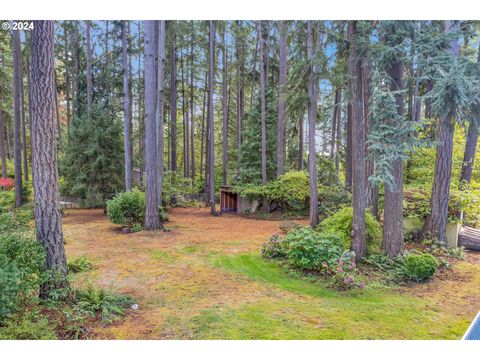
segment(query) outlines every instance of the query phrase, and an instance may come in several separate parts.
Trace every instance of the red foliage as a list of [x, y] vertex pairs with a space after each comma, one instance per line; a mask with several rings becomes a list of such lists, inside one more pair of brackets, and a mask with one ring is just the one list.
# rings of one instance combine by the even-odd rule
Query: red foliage
[[10, 178], [0, 178], [0, 186], [7, 187], [13, 187], [15, 183], [14, 184], [14, 179]]

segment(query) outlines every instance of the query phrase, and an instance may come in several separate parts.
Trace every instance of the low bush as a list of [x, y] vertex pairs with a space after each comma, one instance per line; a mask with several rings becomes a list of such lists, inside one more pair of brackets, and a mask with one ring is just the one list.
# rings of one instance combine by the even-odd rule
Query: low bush
[[301, 227], [301, 225], [300, 224], [290, 220], [288, 220], [280, 223], [279, 227], [282, 232], [287, 233], [291, 230]]
[[413, 280], [417, 281], [421, 281], [425, 280], [434, 276], [437, 270], [439, 265], [437, 259], [433, 255], [429, 254], [408, 254], [405, 260], [406, 268], [406, 272], [409, 277]]
[[365, 288], [365, 284], [359, 280], [359, 272], [355, 260], [355, 252], [351, 251], [347, 251], [342, 254], [342, 256], [338, 259], [336, 268], [332, 269], [333, 273], [331, 280], [331, 284], [335, 289], [340, 290], [351, 290], [357, 288], [362, 290]]
[[84, 255], [67, 262], [68, 271], [74, 273], [76, 273], [85, 272], [93, 269], [93, 265], [86, 255]]
[[[349, 250], [351, 247], [351, 238], [353, 215], [353, 209], [350, 207], [345, 207], [322, 221], [316, 230], [325, 234], [333, 234], [341, 238], [345, 250]], [[378, 252], [380, 248], [382, 232], [380, 225], [370, 212], [366, 210], [366, 230], [367, 252], [370, 253]]]
[[107, 201], [107, 215], [112, 223], [124, 226], [131, 228], [135, 225], [143, 225], [145, 214], [145, 194], [137, 189], [133, 189], [132, 191], [119, 193], [111, 200]]
[[320, 234], [309, 227], [303, 227], [290, 231], [285, 239], [282, 243], [282, 248], [291, 265], [298, 268], [306, 270], [326, 270], [334, 266], [344, 251], [341, 238], [334, 234]]
[[125, 295], [117, 295], [102, 288], [98, 288], [90, 285], [86, 289], [80, 290], [76, 290], [75, 295], [75, 306], [80, 309], [94, 316], [100, 316], [103, 322], [108, 323], [116, 320], [120, 316], [124, 314], [124, 310], [129, 307], [134, 303], [132, 297]]
[[48, 318], [37, 313], [28, 313], [30, 314], [25, 314], [16, 318], [9, 319], [4, 325], [0, 327], [0, 340], [52, 340], [57, 339], [54, 331], [54, 327], [50, 323]]
[[283, 238], [276, 234], [270, 238], [267, 242], [263, 243], [261, 252], [262, 256], [266, 258], [270, 258], [285, 257], [285, 253], [283, 248], [282, 247], [282, 243], [284, 240]]

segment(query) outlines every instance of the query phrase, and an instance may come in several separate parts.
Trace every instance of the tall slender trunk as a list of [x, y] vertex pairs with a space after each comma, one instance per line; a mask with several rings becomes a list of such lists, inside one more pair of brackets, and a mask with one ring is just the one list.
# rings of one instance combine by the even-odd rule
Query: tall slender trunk
[[223, 126], [222, 127], [222, 181], [223, 185], [227, 185], [227, 160], [228, 138], [228, 119], [227, 96], [227, 60], [226, 37], [226, 29], [227, 23], [225, 23], [222, 36], [222, 122]]
[[57, 78], [56, 73], [55, 71], [54, 80], [54, 92], [55, 108], [56, 120], [58, 141], [60, 146], [62, 145], [61, 123], [61, 121], [59, 111], [58, 97], [57, 84]]
[[0, 159], [1, 163], [2, 177], [5, 178], [7, 177], [7, 170], [6, 158], [5, 137], [4, 132], [3, 113], [2, 106], [2, 101], [0, 98]]
[[[240, 152], [242, 141], [242, 127], [244, 112], [244, 43], [242, 38], [238, 37], [236, 40], [236, 51], [235, 53], [237, 65], [237, 120], [237, 159], [237, 174], [241, 173], [240, 172]], [[237, 21], [237, 25], [240, 26], [240, 21]]]
[[261, 116], [261, 178], [262, 184], [266, 184], [267, 180], [267, 161], [266, 126], [266, 114], [265, 93], [266, 81], [265, 66], [264, 62], [265, 58], [265, 48], [262, 25], [262, 21], [258, 21], [257, 26], [260, 42], [259, 40], [260, 60], [260, 94]]
[[[397, 256], [403, 249], [404, 244], [403, 229], [403, 160], [399, 159], [393, 161], [392, 168], [392, 174], [395, 180], [395, 187], [391, 188], [385, 185], [384, 194], [384, 218], [383, 241], [383, 246], [384, 250], [388, 256], [393, 257]], [[395, 96], [397, 108], [397, 112], [399, 116], [403, 116], [404, 108], [403, 97], [399, 91], [403, 90], [403, 64], [399, 61], [393, 61], [387, 70], [390, 80], [390, 91], [398, 93]]]
[[22, 192], [22, 164], [21, 127], [21, 109], [22, 105], [21, 100], [21, 87], [22, 75], [21, 54], [20, 33], [18, 29], [13, 32], [13, 80], [14, 114], [14, 162], [15, 184], [15, 206], [18, 207], [22, 206], [23, 201]]
[[23, 74], [23, 70], [22, 72], [20, 84], [21, 100], [21, 116], [22, 138], [22, 150], [23, 170], [23, 174], [25, 182], [29, 181], [28, 158], [27, 143], [26, 128], [25, 105], [24, 85]]
[[338, 114], [340, 106], [339, 101], [340, 86], [335, 90], [334, 101], [334, 107], [332, 119], [331, 136], [330, 153], [330, 157], [333, 161], [334, 160], [336, 155], [336, 130]]
[[366, 174], [365, 178], [366, 196], [366, 207], [370, 209], [371, 213], [376, 217], [378, 214], [378, 186], [377, 186], [369, 181], [370, 176], [372, 176], [374, 172], [374, 163], [373, 152], [369, 151], [367, 143], [372, 124], [372, 116], [370, 108], [371, 88], [370, 68], [367, 60], [363, 59], [362, 74], [363, 106], [364, 123], [365, 135], [365, 153], [366, 157], [365, 162], [365, 170]]
[[122, 21], [122, 59], [123, 81], [123, 96], [124, 118], [124, 148], [125, 170], [125, 185], [126, 191], [131, 191], [133, 182], [132, 165], [131, 140], [131, 121], [130, 114], [131, 116], [130, 101], [129, 78], [129, 62], [128, 55], [127, 32], [127, 21]]
[[317, 115], [317, 99], [318, 93], [317, 86], [316, 69], [317, 67], [314, 63], [314, 36], [312, 26], [312, 21], [307, 21], [307, 60], [309, 64], [308, 77], [308, 95], [309, 99], [308, 104], [308, 119], [309, 129], [308, 134], [309, 142], [308, 146], [309, 150], [308, 163], [308, 168], [310, 180], [310, 224], [312, 227], [316, 227], [319, 221], [318, 214], [318, 189], [316, 163], [316, 142], [315, 135]]
[[348, 67], [350, 82], [350, 92], [352, 112], [351, 125], [352, 153], [352, 204], [353, 210], [352, 233], [352, 249], [355, 253], [358, 261], [365, 256], [366, 248], [365, 219], [365, 145], [363, 115], [362, 92], [362, 80], [361, 76], [362, 70], [362, 64], [358, 52], [358, 38], [357, 21], [349, 21], [348, 26], [348, 34], [350, 45], [350, 54], [348, 63]]
[[301, 172], [304, 168], [304, 114], [302, 110], [302, 112], [299, 121], [299, 139], [298, 160], [298, 168]]
[[73, 89], [72, 94], [74, 97], [74, 119], [78, 118], [79, 114], [79, 87], [80, 65], [80, 54], [79, 39], [78, 22], [74, 22], [74, 31], [72, 35], [73, 37], [73, 43], [74, 53], [73, 57], [74, 63], [74, 80], [72, 83]]
[[339, 183], [340, 161], [340, 148], [342, 141], [342, 89], [340, 86], [338, 95], [338, 107], [336, 125], [336, 132], [335, 155], [335, 164], [336, 180], [337, 184]]
[[92, 67], [92, 54], [90, 34], [90, 21], [86, 20], [86, 54], [87, 76], [87, 109], [88, 113], [91, 113], [93, 109], [93, 90]]
[[176, 135], [177, 125], [177, 101], [176, 78], [176, 61], [175, 36], [176, 38], [175, 30], [175, 26], [173, 22], [169, 22], [169, 28], [171, 29], [171, 33], [170, 52], [169, 56], [170, 60], [170, 84], [169, 97], [170, 115], [170, 119], [171, 125], [170, 132], [171, 140], [170, 138], [171, 148], [170, 150], [171, 154], [171, 162], [170, 169], [173, 173], [177, 171]]
[[[194, 106], [194, 44], [195, 38], [194, 27], [193, 27], [190, 42], [190, 60], [191, 64], [190, 69], [190, 119], [191, 123], [190, 128], [190, 148], [191, 152], [190, 159], [191, 163], [190, 168], [190, 172], [192, 180], [192, 187], [194, 186], [195, 180], [195, 142], [194, 137], [195, 129]], [[192, 27], [193, 25], [193, 20], [192, 22]]]
[[204, 165], [203, 161], [204, 157], [204, 153], [205, 131], [205, 120], [207, 97], [207, 91], [206, 91], [208, 83], [208, 72], [206, 72], [205, 75], [205, 82], [203, 90], [202, 116], [201, 129], [201, 143], [200, 150], [201, 154], [200, 159], [200, 177], [202, 177], [204, 172]]
[[279, 24], [279, 31], [280, 35], [279, 42], [279, 89], [278, 112], [277, 139], [277, 177], [281, 176], [284, 172], [285, 150], [285, 132], [286, 110], [286, 101], [287, 79], [287, 25], [283, 20]]
[[253, 107], [254, 100], [255, 86], [256, 70], [259, 44], [260, 34], [257, 32], [255, 49], [254, 50], [253, 63], [252, 68], [251, 87], [250, 102], [249, 106], [250, 112], [252, 111]]
[[347, 110], [346, 133], [346, 160], [345, 169], [346, 167], [345, 184], [347, 190], [352, 190], [352, 170], [353, 172], [352, 165], [352, 115], [352, 95], [350, 95], [348, 101]]
[[[144, 156], [143, 148], [144, 120], [143, 112], [144, 106], [142, 106], [143, 100], [143, 88], [142, 84], [141, 67], [141, 57], [140, 52], [138, 52], [137, 63], [137, 77], [138, 109], [138, 126], [139, 158], [139, 175], [140, 184], [143, 184], [144, 172]], [[138, 37], [138, 46], [140, 49], [141, 43], [141, 21], [139, 21], [137, 29]]]
[[145, 191], [146, 197], [145, 226], [146, 231], [160, 228], [161, 224], [159, 219], [157, 195], [157, 162], [156, 131], [156, 82], [155, 55], [157, 50], [155, 40], [155, 21], [144, 21], [144, 28], [145, 38], [144, 42], [145, 64], [145, 154], [146, 180], [146, 187]]
[[478, 120], [471, 119], [469, 123], [467, 136], [461, 173], [460, 180], [460, 187], [464, 186], [467, 184], [469, 185], [471, 180], [477, 144], [478, 139], [478, 135], [479, 129], [477, 123]]
[[209, 89], [208, 98], [208, 131], [209, 135], [207, 139], [208, 147], [208, 157], [207, 161], [208, 165], [209, 189], [209, 198], [211, 209], [211, 214], [216, 216], [215, 197], [215, 189], [214, 166], [214, 97], [213, 97], [215, 77], [215, 35], [216, 33], [214, 21], [209, 21], [209, 70], [208, 85]]
[[46, 271], [54, 271], [61, 276], [61, 280], [55, 277], [55, 281], [43, 282], [40, 287], [40, 298], [46, 298], [53, 289], [67, 287], [67, 268], [58, 189], [58, 173], [55, 138], [54, 107], [54, 52], [54, 26], [53, 21], [34, 21], [34, 27], [31, 34], [32, 72], [32, 117], [31, 121], [32, 127], [32, 172], [34, 195], [34, 206], [36, 238], [45, 251], [45, 260], [44, 265]]
[[165, 21], [163, 20], [158, 21], [158, 47], [157, 51], [158, 59], [157, 82], [157, 102], [156, 125], [157, 155], [157, 198], [158, 206], [162, 206], [163, 180], [164, 175], [163, 171], [164, 163], [164, 126], [165, 122], [164, 115], [164, 73], [166, 57], [165, 44]]
[[183, 125], [182, 129], [183, 137], [183, 164], [184, 176], [186, 179], [189, 175], [188, 168], [189, 161], [188, 157], [189, 155], [188, 132], [188, 114], [186, 98], [185, 83], [185, 68], [183, 50], [181, 47], [180, 52], [181, 81], [182, 105], [182, 121]]
[[[433, 235], [441, 244], [446, 244], [446, 230], [448, 211], [448, 207], [450, 192], [450, 183], [452, 168], [453, 142], [454, 130], [454, 121], [451, 117], [440, 116], [438, 123], [438, 139], [436, 149], [436, 153], [431, 202], [431, 214], [427, 217], [424, 228], [424, 232]], [[445, 21], [444, 25], [446, 33], [454, 32], [458, 30], [459, 21]], [[456, 39], [452, 39], [450, 43], [450, 52], [451, 56], [458, 57], [460, 52], [459, 48], [459, 44]]]
[[65, 71], [64, 75], [65, 79], [65, 88], [66, 86], [65, 93], [66, 105], [67, 127], [67, 131], [69, 131], [71, 122], [70, 103], [70, 80], [69, 67], [68, 44], [67, 21], [63, 21], [64, 39], [64, 61]]

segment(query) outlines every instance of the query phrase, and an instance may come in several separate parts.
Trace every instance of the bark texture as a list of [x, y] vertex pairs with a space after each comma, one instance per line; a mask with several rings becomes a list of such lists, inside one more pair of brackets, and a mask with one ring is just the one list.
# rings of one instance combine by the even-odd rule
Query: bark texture
[[52, 289], [66, 286], [66, 276], [67, 270], [62, 227], [62, 221], [59, 203], [58, 182], [58, 174], [55, 139], [54, 98], [53, 90], [54, 76], [54, 28], [53, 21], [35, 21], [31, 36], [32, 70], [32, 117], [31, 121], [32, 131], [32, 170], [34, 197], [35, 228], [37, 241], [43, 246], [46, 255], [45, 262], [45, 271], [57, 271], [61, 276], [60, 281], [42, 283], [39, 296], [46, 298]]
[[227, 95], [228, 90], [227, 87], [227, 78], [228, 74], [227, 69], [227, 59], [226, 36], [226, 23], [223, 31], [222, 42], [222, 107], [222, 181], [223, 185], [227, 185], [227, 166], [228, 144], [228, 118]]
[[209, 21], [209, 65], [208, 88], [209, 88], [208, 95], [208, 134], [207, 141], [208, 149], [207, 153], [208, 175], [208, 191], [211, 210], [211, 215], [216, 215], [214, 183], [215, 182], [214, 175], [214, 101], [213, 97], [215, 76], [215, 35], [216, 33], [214, 21]]
[[133, 177], [131, 135], [131, 118], [129, 80], [129, 63], [128, 54], [127, 31], [127, 21], [122, 21], [122, 59], [123, 81], [123, 97], [124, 119], [124, 148], [125, 170], [125, 186], [127, 192], [132, 190]]
[[353, 211], [352, 234], [352, 250], [355, 251], [357, 260], [361, 259], [365, 256], [366, 248], [365, 224], [365, 149], [362, 96], [362, 80], [361, 75], [362, 65], [359, 57], [357, 43], [357, 21], [350, 21], [348, 25], [348, 32], [350, 44], [350, 54], [348, 63], [348, 67], [350, 80], [351, 111], [352, 171], [352, 203]]
[[[450, 183], [452, 168], [453, 142], [454, 130], [454, 119], [449, 117], [441, 116], [438, 122], [438, 134], [434, 172], [434, 178], [432, 190], [431, 205], [431, 214], [427, 217], [424, 228], [424, 232], [432, 235], [442, 244], [446, 244], [446, 230], [450, 189]], [[458, 21], [444, 21], [445, 32], [449, 33], [458, 30]], [[453, 39], [450, 44], [450, 54], [455, 57], [459, 56], [459, 45], [457, 40]]]
[[158, 206], [162, 206], [163, 182], [164, 173], [163, 175], [164, 159], [164, 126], [165, 122], [164, 115], [164, 75], [166, 51], [165, 50], [165, 21], [163, 20], [158, 21], [158, 45], [157, 54], [158, 58], [157, 81], [157, 100], [156, 119], [157, 165], [157, 200]]
[[157, 178], [156, 133], [156, 81], [155, 56], [156, 52], [155, 35], [155, 21], [144, 21], [145, 43], [144, 42], [145, 62], [145, 156], [146, 182], [145, 190], [146, 198], [145, 225], [145, 230], [150, 230], [157, 229], [161, 227], [158, 210], [156, 176]]
[[277, 141], [277, 177], [281, 176], [284, 172], [285, 150], [285, 133], [286, 111], [287, 75], [287, 23], [281, 20], [279, 23], [279, 89], [278, 112]]
[[86, 56], [87, 62], [86, 60], [87, 74], [87, 110], [90, 114], [93, 109], [93, 90], [92, 67], [92, 51], [91, 46], [90, 25], [90, 21], [86, 20]]
[[260, 57], [260, 94], [261, 116], [261, 179], [263, 185], [267, 182], [267, 157], [266, 134], [266, 115], [265, 92], [266, 83], [265, 62], [264, 64], [265, 56], [265, 43], [263, 35], [262, 21], [258, 21], [257, 26], [258, 35], [260, 40], [259, 43]]
[[[13, 32], [13, 87], [14, 109], [14, 166], [15, 188], [15, 207], [21, 207], [23, 202], [22, 193], [22, 153], [21, 136], [22, 132], [21, 117], [21, 89], [22, 73], [21, 56], [20, 33], [18, 29]], [[52, 115], [54, 110], [52, 109]]]

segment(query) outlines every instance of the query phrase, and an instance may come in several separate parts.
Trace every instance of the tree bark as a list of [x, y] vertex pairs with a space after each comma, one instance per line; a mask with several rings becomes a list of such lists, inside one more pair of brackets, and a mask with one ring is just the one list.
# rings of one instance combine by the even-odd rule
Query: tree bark
[[299, 120], [299, 139], [298, 160], [298, 167], [299, 171], [305, 170], [304, 169], [304, 115], [303, 110]]
[[338, 114], [340, 107], [339, 101], [339, 97], [341, 89], [339, 86], [335, 91], [334, 100], [334, 107], [332, 120], [331, 135], [330, 156], [331, 160], [335, 160], [336, 154], [336, 131]]
[[259, 39], [260, 61], [260, 94], [261, 116], [261, 178], [262, 184], [266, 184], [267, 180], [267, 161], [266, 126], [266, 114], [265, 93], [266, 79], [264, 59], [265, 61], [265, 48], [262, 25], [262, 21], [258, 21], [257, 26]]
[[308, 117], [309, 129], [308, 133], [309, 141], [309, 146], [308, 166], [310, 181], [310, 224], [314, 229], [318, 224], [319, 220], [318, 215], [318, 189], [316, 163], [316, 143], [315, 134], [317, 115], [317, 98], [318, 92], [316, 88], [317, 87], [316, 68], [314, 57], [314, 38], [312, 26], [312, 21], [307, 21], [307, 60], [309, 64], [308, 77], [308, 95], [309, 99], [308, 104]]
[[460, 187], [465, 186], [465, 183], [469, 185], [471, 180], [477, 144], [478, 138], [478, 128], [477, 121], [472, 119], [469, 123], [463, 161], [462, 165], [462, 169], [460, 179]]
[[74, 80], [72, 83], [73, 89], [72, 94], [74, 97], [74, 119], [79, 117], [79, 100], [78, 95], [79, 91], [80, 59], [79, 34], [78, 29], [78, 22], [74, 22], [74, 31], [72, 35], [73, 37], [73, 41], [74, 53], [73, 57], [75, 74], [74, 75]]
[[190, 149], [191, 153], [190, 157], [191, 165], [190, 171], [192, 180], [192, 187], [194, 187], [195, 181], [195, 145], [194, 136], [195, 130], [194, 107], [194, 50], [195, 32], [194, 23], [192, 20], [192, 30], [190, 48], [190, 64], [191, 62], [190, 71], [190, 123], [191, 121], [190, 130]]
[[22, 79], [21, 62], [21, 56], [20, 33], [18, 29], [13, 32], [13, 86], [14, 108], [14, 154], [15, 200], [15, 207], [21, 207], [23, 202], [22, 191], [22, 164], [21, 125], [21, 83]]
[[204, 165], [203, 161], [204, 157], [204, 153], [205, 131], [205, 118], [207, 99], [207, 91], [206, 91], [208, 83], [208, 72], [206, 72], [205, 75], [205, 82], [203, 90], [203, 96], [202, 113], [201, 134], [201, 143], [200, 150], [201, 154], [200, 159], [200, 175], [202, 178], [204, 171]]
[[337, 184], [339, 183], [340, 161], [340, 148], [342, 141], [342, 89], [341, 87], [339, 88], [338, 107], [336, 125], [336, 132], [335, 155], [335, 162], [336, 180]]
[[348, 32], [350, 44], [350, 54], [348, 64], [350, 82], [351, 110], [352, 118], [351, 116], [352, 166], [352, 204], [353, 210], [352, 233], [352, 250], [355, 251], [356, 259], [360, 260], [365, 256], [366, 250], [365, 221], [365, 149], [362, 97], [362, 80], [361, 75], [362, 67], [361, 60], [358, 53], [358, 40], [357, 21], [349, 21], [348, 26]]
[[[453, 142], [454, 130], [454, 121], [452, 118], [441, 116], [438, 122], [438, 139], [436, 149], [436, 153], [431, 202], [431, 214], [427, 217], [424, 228], [424, 233], [433, 235], [441, 244], [446, 244], [446, 230], [450, 189], [450, 183], [452, 168]], [[458, 22], [454, 21], [444, 21], [445, 32], [448, 33], [458, 30]], [[455, 57], [459, 57], [459, 46], [458, 41], [454, 39], [450, 44], [450, 54]]]
[[32, 172], [34, 195], [35, 228], [37, 241], [42, 245], [45, 251], [45, 271], [56, 271], [61, 277], [60, 281], [42, 282], [40, 290], [40, 298], [47, 298], [51, 290], [67, 286], [67, 270], [62, 227], [62, 221], [59, 203], [58, 182], [58, 174], [55, 139], [54, 98], [53, 90], [54, 86], [54, 26], [53, 21], [34, 21], [34, 27], [31, 34], [32, 72], [32, 117], [31, 121], [32, 127]]
[[156, 52], [155, 35], [155, 21], [144, 21], [145, 43], [144, 41], [145, 63], [145, 157], [146, 179], [146, 189], [145, 193], [146, 197], [145, 226], [145, 230], [161, 229], [161, 224], [159, 219], [157, 195], [157, 181], [156, 183], [157, 171], [156, 124], [156, 81], [155, 56]]
[[0, 100], [0, 157], [1, 163], [2, 177], [5, 178], [7, 177], [6, 152], [5, 143], [4, 127], [3, 116], [3, 112], [1, 104], [2, 104], [1, 99]]
[[363, 83], [362, 87], [363, 93], [363, 107], [365, 135], [365, 152], [366, 156], [365, 163], [365, 169], [366, 175], [365, 179], [366, 193], [366, 207], [370, 209], [371, 213], [376, 217], [378, 216], [378, 187], [370, 182], [369, 179], [374, 173], [374, 154], [368, 150], [367, 142], [371, 130], [372, 122], [372, 118], [370, 108], [371, 86], [370, 70], [368, 62], [364, 58], [362, 69], [362, 79]]
[[87, 81], [87, 109], [88, 113], [91, 113], [93, 109], [93, 90], [92, 67], [92, 51], [90, 42], [90, 21], [86, 20], [86, 49]]
[[188, 165], [189, 163], [189, 144], [188, 140], [189, 136], [188, 125], [188, 112], [186, 99], [185, 80], [185, 66], [183, 50], [181, 47], [180, 52], [181, 81], [182, 105], [182, 120], [183, 126], [182, 130], [183, 136], [183, 164], [184, 176], [185, 178], [189, 177]]
[[157, 198], [158, 206], [162, 206], [163, 185], [163, 181], [164, 173], [163, 175], [164, 159], [164, 126], [165, 122], [164, 115], [164, 73], [166, 57], [165, 44], [165, 35], [166, 31], [165, 26], [165, 21], [163, 20], [158, 21], [158, 47], [157, 51], [158, 57], [157, 86], [156, 132], [157, 148]]
[[170, 169], [173, 173], [177, 171], [177, 155], [176, 150], [177, 110], [177, 102], [176, 79], [176, 65], [175, 32], [175, 28], [173, 22], [169, 22], [169, 27], [171, 31], [171, 35], [170, 52], [169, 56], [170, 60], [170, 88], [169, 95], [170, 117], [171, 127], [170, 132], [171, 140], [170, 138], [171, 146], [171, 162]]
[[[402, 251], [404, 246], [403, 225], [403, 160], [398, 159], [393, 161], [392, 168], [392, 174], [395, 180], [395, 187], [391, 189], [389, 186], [385, 186], [384, 193], [384, 217], [383, 240], [383, 247], [386, 254], [392, 258], [396, 256]], [[403, 64], [399, 61], [393, 61], [387, 70], [390, 80], [390, 91], [394, 92], [399, 92], [403, 89]], [[400, 93], [395, 94], [397, 109], [398, 116], [403, 116], [404, 108], [403, 97]]]
[[214, 105], [213, 98], [215, 75], [215, 25], [214, 21], [209, 21], [209, 72], [208, 83], [209, 87], [208, 100], [208, 131], [209, 135], [207, 139], [208, 147], [208, 160], [207, 158], [208, 168], [209, 199], [211, 208], [211, 214], [216, 216], [215, 197], [215, 189], [214, 166]]
[[23, 170], [23, 174], [25, 182], [29, 181], [28, 158], [27, 143], [26, 128], [25, 105], [24, 85], [23, 74], [22, 70], [20, 85], [21, 101], [21, 116], [22, 138], [22, 150]]
[[133, 176], [132, 172], [131, 133], [131, 120], [130, 116], [131, 112], [130, 105], [129, 74], [128, 43], [127, 45], [127, 21], [122, 21], [122, 59], [123, 81], [123, 96], [124, 118], [124, 148], [125, 170], [125, 185], [126, 191], [132, 191]]
[[228, 138], [228, 119], [227, 96], [227, 60], [226, 37], [226, 29], [227, 23], [225, 23], [222, 36], [222, 61], [223, 65], [222, 74], [222, 135], [222, 177], [223, 185], [227, 185], [227, 160]]
[[55, 71], [54, 80], [54, 92], [55, 108], [56, 120], [57, 134], [58, 140], [60, 147], [62, 144], [61, 125], [61, 121], [59, 111], [58, 97], [57, 84], [57, 78], [56, 73]]
[[67, 22], [65, 21], [63, 22], [64, 38], [64, 56], [65, 76], [64, 74], [65, 79], [66, 93], [65, 91], [66, 101], [66, 105], [67, 125], [67, 129], [69, 132], [71, 122], [70, 103], [70, 77], [69, 72], [68, 45]]
[[279, 77], [279, 89], [278, 112], [277, 141], [277, 177], [281, 176], [284, 172], [285, 150], [285, 132], [286, 110], [286, 101], [287, 79], [287, 25], [284, 21], [280, 21], [279, 24]]
[[[235, 54], [237, 63], [237, 117], [237, 163], [238, 164], [237, 173], [238, 175], [240, 172], [240, 152], [242, 141], [242, 127], [244, 112], [244, 44], [243, 39], [239, 36], [236, 40], [236, 50]], [[240, 26], [240, 21], [237, 21], [237, 26], [241, 27]]]
[[345, 166], [346, 170], [345, 183], [347, 190], [351, 191], [352, 187], [352, 129], [352, 99], [351, 101], [352, 96], [350, 96], [347, 107], [347, 111], [346, 134], [346, 162]]

